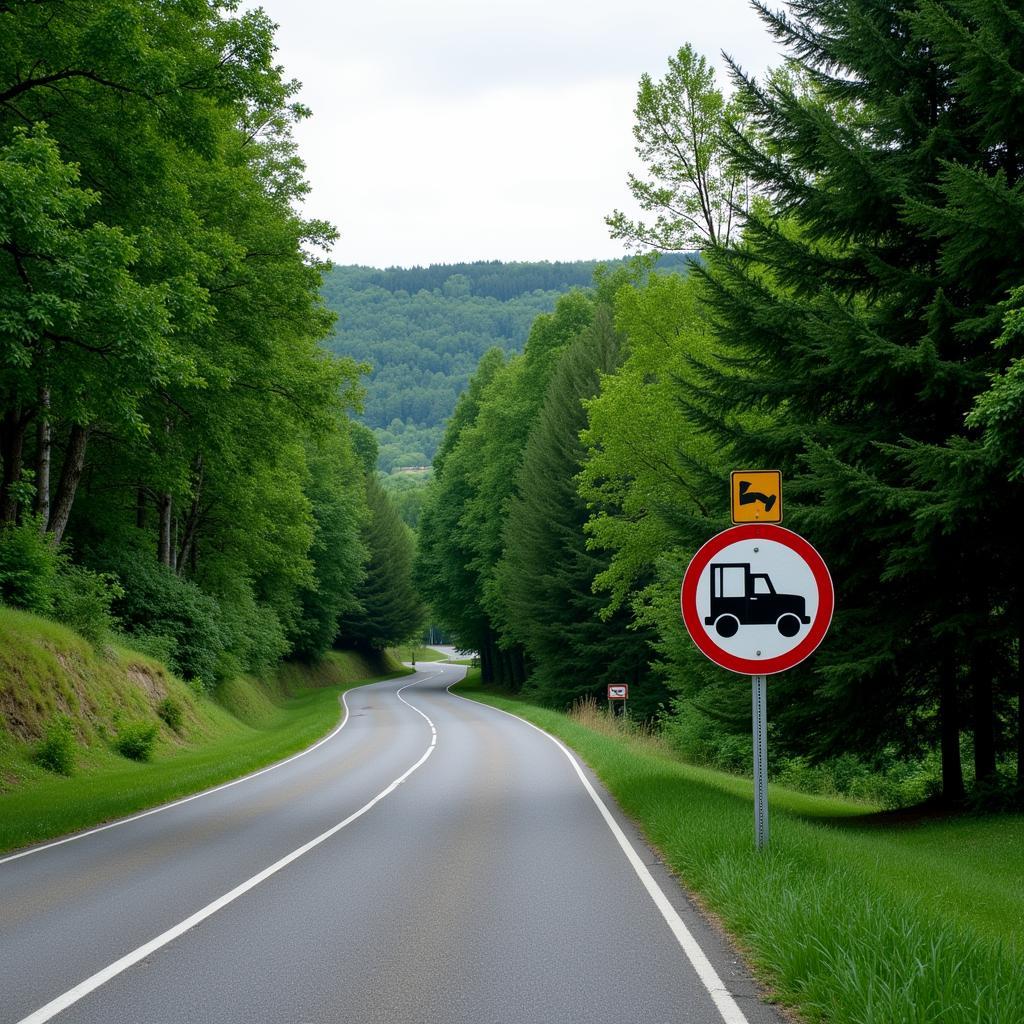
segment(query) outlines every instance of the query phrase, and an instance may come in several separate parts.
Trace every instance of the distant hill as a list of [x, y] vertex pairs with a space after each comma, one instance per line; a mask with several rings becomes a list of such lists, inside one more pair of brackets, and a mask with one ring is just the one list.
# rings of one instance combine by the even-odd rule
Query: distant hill
[[[427, 267], [377, 269], [357, 266], [335, 266], [325, 277], [323, 292], [326, 304], [339, 314], [334, 335], [326, 343], [331, 350], [372, 364], [373, 370], [367, 382], [367, 398], [363, 421], [374, 430], [380, 445], [380, 468], [387, 473], [396, 467], [429, 465], [443, 434], [444, 425], [483, 353], [495, 345], [507, 352], [521, 351], [534, 317], [553, 308], [560, 293], [590, 285], [598, 265], [617, 266], [626, 261], [533, 262], [507, 263], [491, 261], [459, 264], [433, 264]], [[664, 257], [659, 266], [664, 269], [685, 264], [687, 256]]]

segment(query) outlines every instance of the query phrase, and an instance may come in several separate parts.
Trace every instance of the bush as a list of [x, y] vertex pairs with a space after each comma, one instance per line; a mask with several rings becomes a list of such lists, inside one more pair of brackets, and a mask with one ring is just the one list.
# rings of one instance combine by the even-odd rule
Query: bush
[[288, 652], [290, 645], [279, 617], [270, 606], [257, 603], [248, 584], [233, 587], [233, 593], [221, 597], [222, 630], [226, 649], [230, 654], [218, 668], [218, 680], [232, 677], [241, 671], [259, 674], [274, 667]]
[[59, 715], [48, 723], [44, 738], [36, 747], [34, 753], [35, 762], [50, 771], [68, 776], [74, 772], [74, 738], [71, 720], [67, 715]]
[[114, 742], [115, 749], [124, 756], [130, 759], [138, 761], [146, 761], [150, 760], [157, 735], [158, 727], [154, 722], [139, 722], [125, 724], [120, 730]]
[[111, 610], [113, 602], [122, 597], [124, 593], [115, 576], [109, 573], [98, 573], [81, 566], [63, 563], [58, 573], [54, 595], [53, 616], [61, 623], [75, 630], [97, 647], [105, 642], [116, 625], [116, 621]]
[[117, 573], [124, 591], [113, 604], [113, 610], [130, 636], [129, 643], [135, 645], [139, 641], [155, 654], [154, 639], [159, 646], [159, 637], [169, 642], [157, 656], [167, 658], [169, 666], [187, 680], [198, 679], [208, 682], [215, 680], [218, 660], [226, 645], [219, 604], [193, 583], [179, 577], [171, 570], [155, 562], [148, 553], [124, 551], [102, 560], [101, 567]]
[[135, 651], [166, 665], [174, 667], [175, 661], [176, 642], [174, 637], [169, 635], [149, 632], [140, 630], [129, 633], [121, 633], [120, 638], [124, 645]]
[[15, 607], [45, 615], [52, 614], [61, 560], [51, 536], [41, 533], [39, 519], [27, 518], [21, 524], [3, 526], [0, 530], [0, 600]]
[[159, 704], [157, 708], [157, 714], [168, 726], [176, 732], [180, 732], [181, 727], [184, 719], [184, 710], [180, 702], [171, 697], [166, 697]]

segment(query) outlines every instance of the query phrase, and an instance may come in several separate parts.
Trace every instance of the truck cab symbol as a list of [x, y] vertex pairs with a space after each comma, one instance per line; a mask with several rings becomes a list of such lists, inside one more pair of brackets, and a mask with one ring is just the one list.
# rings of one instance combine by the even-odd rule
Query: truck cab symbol
[[706, 625], [712, 626], [721, 637], [728, 638], [734, 636], [741, 625], [761, 625], [774, 624], [783, 636], [792, 637], [798, 634], [801, 624], [809, 624], [810, 619], [806, 614], [806, 602], [803, 596], [777, 593], [769, 576], [764, 573], [752, 573], [750, 563], [711, 563], [711, 590], [710, 613], [704, 620]]

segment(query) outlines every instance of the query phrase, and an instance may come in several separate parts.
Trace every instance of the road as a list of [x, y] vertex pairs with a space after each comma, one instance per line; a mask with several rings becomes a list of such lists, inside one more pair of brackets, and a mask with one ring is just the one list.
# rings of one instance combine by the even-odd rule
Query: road
[[433, 663], [413, 676], [350, 690], [343, 725], [316, 747], [262, 773], [122, 823], [0, 860], [0, 1021], [73, 1024], [555, 1024], [780, 1024], [774, 1011], [759, 1001], [752, 981], [599, 786], [554, 740], [519, 719], [446, 692], [466, 669]]

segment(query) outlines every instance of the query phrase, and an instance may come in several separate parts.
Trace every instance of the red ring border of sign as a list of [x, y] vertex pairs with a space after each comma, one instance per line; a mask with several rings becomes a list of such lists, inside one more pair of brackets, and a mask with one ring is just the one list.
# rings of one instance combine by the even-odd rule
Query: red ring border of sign
[[[821, 643], [830, 625], [834, 609], [834, 589], [829, 571], [823, 559], [811, 544], [795, 532], [774, 524], [746, 524], [731, 527], [709, 539], [694, 555], [685, 571], [680, 594], [681, 610], [686, 627], [698, 649], [713, 662], [726, 669], [748, 675], [773, 675], [794, 667], [812, 654]], [[806, 637], [790, 652], [766, 660], [743, 658], [730, 654], [714, 643], [701, 624], [697, 610], [697, 587], [703, 570], [717, 553], [732, 543], [757, 539], [769, 540], [785, 545], [802, 557], [811, 571], [818, 589], [819, 603], [814, 622]]]

